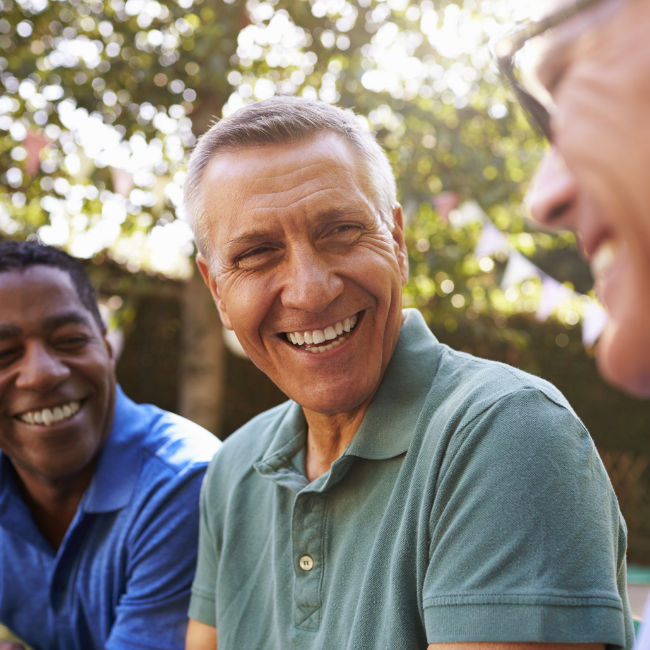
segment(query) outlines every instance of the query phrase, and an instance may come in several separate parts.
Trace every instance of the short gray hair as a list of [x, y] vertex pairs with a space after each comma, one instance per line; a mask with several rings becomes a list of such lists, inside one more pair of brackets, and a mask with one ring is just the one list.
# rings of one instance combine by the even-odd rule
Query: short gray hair
[[370, 198], [383, 221], [392, 228], [394, 210], [397, 205], [395, 179], [388, 158], [375, 139], [374, 134], [362, 125], [350, 110], [345, 110], [322, 102], [284, 96], [275, 97], [248, 105], [215, 123], [199, 140], [190, 158], [184, 186], [184, 202], [186, 218], [194, 233], [199, 250], [210, 259], [211, 255], [207, 244], [209, 229], [202, 200], [201, 183], [204, 172], [211, 159], [220, 152], [282, 144], [306, 140], [328, 130], [343, 137], [359, 155], [361, 177], [370, 193]]

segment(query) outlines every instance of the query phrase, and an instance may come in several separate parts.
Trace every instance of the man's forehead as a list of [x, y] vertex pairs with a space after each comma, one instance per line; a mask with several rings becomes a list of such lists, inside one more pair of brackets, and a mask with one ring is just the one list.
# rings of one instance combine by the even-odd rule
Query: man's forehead
[[[52, 266], [36, 264], [22, 269], [10, 269], [0, 273], [0, 318], [4, 308], [10, 305], [15, 309], [33, 312], [40, 311], [46, 318], [52, 312], [66, 311], [64, 312], [78, 311], [85, 314], [87, 310], [81, 302], [72, 278], [65, 270]], [[37, 294], [39, 301], [34, 301]]]
[[222, 232], [217, 238], [230, 240], [242, 231], [248, 231], [256, 220], [264, 221], [272, 211], [283, 211], [288, 215], [304, 217], [354, 204], [368, 203], [359, 178], [354, 150], [339, 135], [326, 133], [311, 140], [256, 149], [247, 149], [219, 154], [212, 159], [203, 178], [206, 218], [212, 227], [216, 223]]
[[[293, 174], [309, 176], [319, 172], [314, 167], [325, 165], [335, 165], [345, 168], [351, 167], [354, 154], [349, 144], [336, 134], [329, 132], [322, 132], [309, 139], [292, 142], [255, 147], [249, 147], [216, 153], [208, 165], [203, 180], [209, 182], [218, 179], [222, 182], [265, 180], [278, 181], [285, 176]], [[255, 169], [255, 178], [246, 178], [246, 172]]]

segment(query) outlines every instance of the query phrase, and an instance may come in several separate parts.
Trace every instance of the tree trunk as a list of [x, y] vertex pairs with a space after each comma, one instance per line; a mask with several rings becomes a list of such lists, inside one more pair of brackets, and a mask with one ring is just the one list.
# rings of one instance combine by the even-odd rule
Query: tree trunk
[[225, 357], [221, 322], [211, 296], [200, 275], [196, 272], [192, 279], [187, 282], [183, 296], [183, 320], [181, 362], [181, 374], [179, 392], [179, 408], [181, 415], [202, 426], [219, 437], [223, 413], [223, 402], [225, 371]]

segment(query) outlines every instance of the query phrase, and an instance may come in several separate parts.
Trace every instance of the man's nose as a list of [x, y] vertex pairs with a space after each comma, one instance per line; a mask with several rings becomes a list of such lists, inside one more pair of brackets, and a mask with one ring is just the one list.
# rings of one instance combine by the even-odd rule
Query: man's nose
[[19, 373], [15, 383], [17, 388], [42, 392], [46, 392], [55, 388], [70, 376], [70, 369], [54, 354], [45, 346], [45, 345], [37, 343], [28, 345], [19, 367]]
[[526, 204], [533, 219], [546, 228], [557, 229], [568, 229], [573, 227], [572, 221], [575, 214], [575, 207], [578, 194], [576, 179], [567, 167], [563, 158], [557, 149], [553, 147], [544, 157], [526, 197]]
[[323, 311], [342, 293], [344, 286], [343, 281], [336, 271], [328, 257], [311, 246], [306, 245], [292, 250], [286, 264], [281, 297], [282, 304], [285, 308], [296, 309], [313, 313], [319, 313]]

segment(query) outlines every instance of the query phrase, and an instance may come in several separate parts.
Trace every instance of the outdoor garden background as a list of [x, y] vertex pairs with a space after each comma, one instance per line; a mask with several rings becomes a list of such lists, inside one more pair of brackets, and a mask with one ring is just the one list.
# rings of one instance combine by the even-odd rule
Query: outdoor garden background
[[592, 281], [571, 234], [549, 235], [530, 228], [520, 203], [544, 147], [500, 84], [487, 47], [490, 40], [517, 21], [527, 18], [536, 3], [529, 0], [438, 1], [322, 0], [126, 0], [0, 0], [0, 238], [39, 238], [84, 259], [99, 293], [115, 344], [123, 348], [116, 372], [128, 395], [188, 416], [223, 438], [260, 411], [285, 397], [224, 337], [214, 308], [192, 265], [193, 244], [182, 214], [181, 189], [188, 152], [214, 119], [248, 102], [278, 94], [295, 94], [352, 108], [376, 134], [393, 164], [406, 217], [412, 276], [404, 292], [405, 305], [419, 308], [440, 340], [458, 349], [505, 362], [546, 378], [560, 388], [592, 433], [619, 496], [630, 533], [630, 560], [650, 565], [650, 430], [650, 403], [629, 398], [605, 385], [595, 372], [593, 340], [604, 315], [593, 299]]

